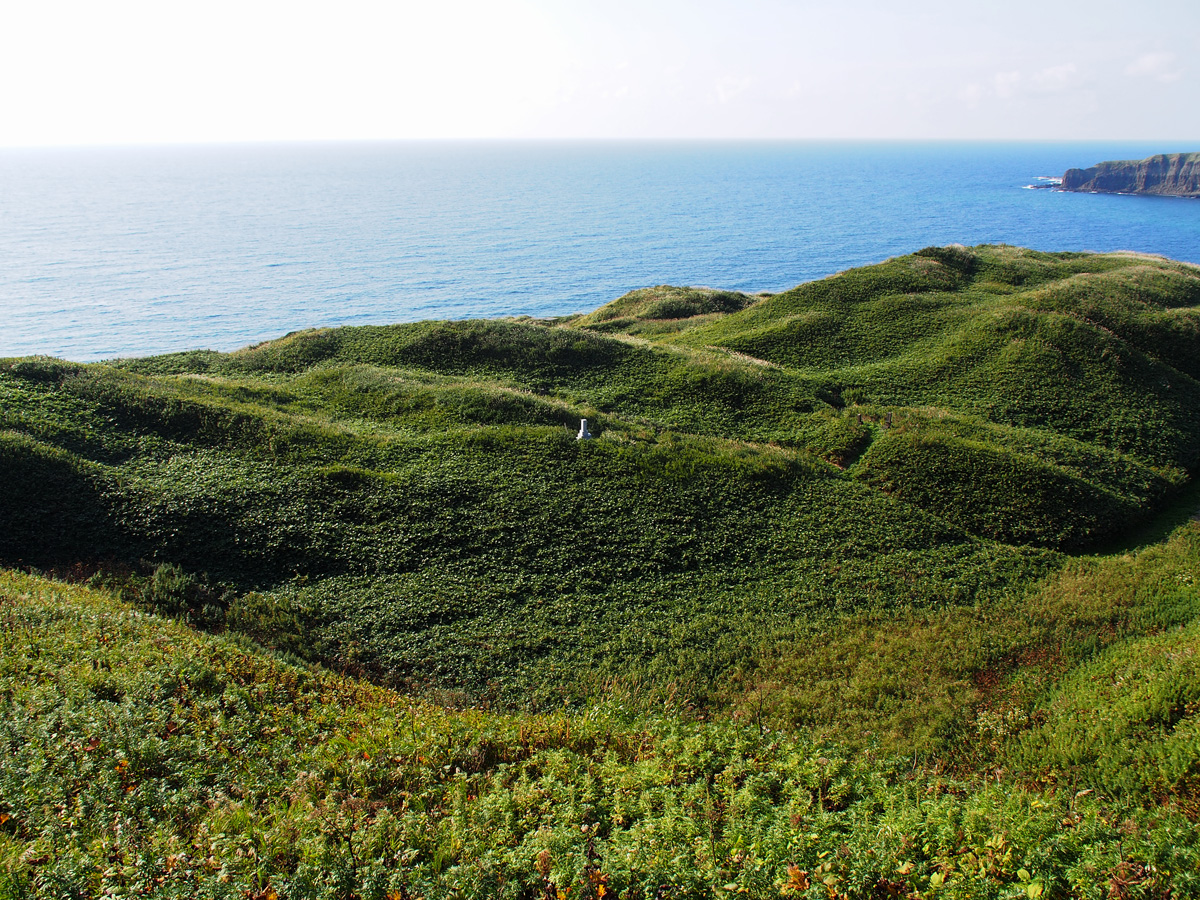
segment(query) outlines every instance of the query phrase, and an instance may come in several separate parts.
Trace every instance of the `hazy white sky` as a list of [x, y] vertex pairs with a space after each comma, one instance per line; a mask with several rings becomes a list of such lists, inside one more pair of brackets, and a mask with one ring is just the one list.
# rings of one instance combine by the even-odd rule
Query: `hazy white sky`
[[778, 0], [420, 0], [329, 0], [40, 0], [6, 4], [0, 16], [0, 146], [310, 139], [503, 138], [956, 138], [1189, 140], [1200, 137], [1200, 4], [1198, 0], [979, 2], [844, 0], [838, 3]]

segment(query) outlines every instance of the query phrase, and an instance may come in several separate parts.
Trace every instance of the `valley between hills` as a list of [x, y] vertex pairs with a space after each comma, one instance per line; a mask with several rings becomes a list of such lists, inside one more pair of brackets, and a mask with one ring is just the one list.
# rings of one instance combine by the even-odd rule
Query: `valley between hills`
[[[635, 291], [589, 314], [553, 319], [446, 321], [305, 331], [229, 354], [201, 351], [83, 365], [36, 356], [0, 363], [0, 897], [444, 898], [925, 897], [1163, 898], [1200, 895], [1200, 489], [1200, 267], [1137, 254], [1050, 253], [988, 245], [933, 247], [769, 295], [662, 286]], [[575, 440], [581, 418], [595, 437]]]

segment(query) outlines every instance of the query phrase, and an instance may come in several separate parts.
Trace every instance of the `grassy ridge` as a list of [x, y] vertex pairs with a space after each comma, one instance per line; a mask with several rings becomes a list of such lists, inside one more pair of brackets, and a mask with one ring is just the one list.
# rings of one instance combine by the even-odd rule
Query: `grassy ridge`
[[680, 343], [722, 346], [804, 371], [822, 371], [848, 401], [933, 406], [975, 413], [999, 424], [1042, 428], [1139, 457], [1157, 465], [1194, 467], [1200, 447], [1190, 412], [1198, 398], [1193, 347], [1200, 328], [1200, 272], [1194, 267], [1124, 255], [1046, 254], [1012, 248], [932, 249], [806, 285], [679, 336]]
[[903, 422], [875, 441], [855, 469], [856, 477], [959, 525], [969, 532], [1012, 543], [1046, 543], [1067, 548], [1083, 548], [1124, 533], [1169, 492], [1175, 482], [1138, 460], [1067, 439], [1049, 440], [1037, 432], [990, 427], [946, 418]]

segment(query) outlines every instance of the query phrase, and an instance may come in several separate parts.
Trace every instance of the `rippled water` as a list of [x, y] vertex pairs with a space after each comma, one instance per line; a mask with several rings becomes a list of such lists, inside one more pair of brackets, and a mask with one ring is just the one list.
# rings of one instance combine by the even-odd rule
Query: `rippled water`
[[1104, 144], [517, 144], [339, 144], [0, 151], [0, 356], [45, 353], [82, 361], [193, 348], [231, 349], [305, 327], [499, 315], [553, 315], [590, 310], [634, 288], [665, 282], [771, 291], [932, 244], [1004, 242], [1048, 250], [1137, 250], [1200, 263], [1200, 201], [1026, 190], [1039, 177], [1108, 159], [1195, 148]]

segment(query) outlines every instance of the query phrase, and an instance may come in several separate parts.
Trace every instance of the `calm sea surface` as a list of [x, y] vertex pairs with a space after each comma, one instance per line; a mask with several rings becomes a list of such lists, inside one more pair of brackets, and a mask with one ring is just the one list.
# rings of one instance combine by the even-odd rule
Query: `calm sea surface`
[[544, 316], [591, 310], [634, 288], [663, 283], [773, 291], [933, 244], [1002, 242], [1049, 250], [1137, 250], [1200, 263], [1200, 201], [1027, 190], [1036, 179], [1100, 161], [1200, 148], [1133, 144], [823, 143], [775, 144], [393, 144], [381, 143], [0, 151], [0, 356], [47, 354], [83, 361], [197, 348], [228, 350], [311, 326], [526, 314]]

